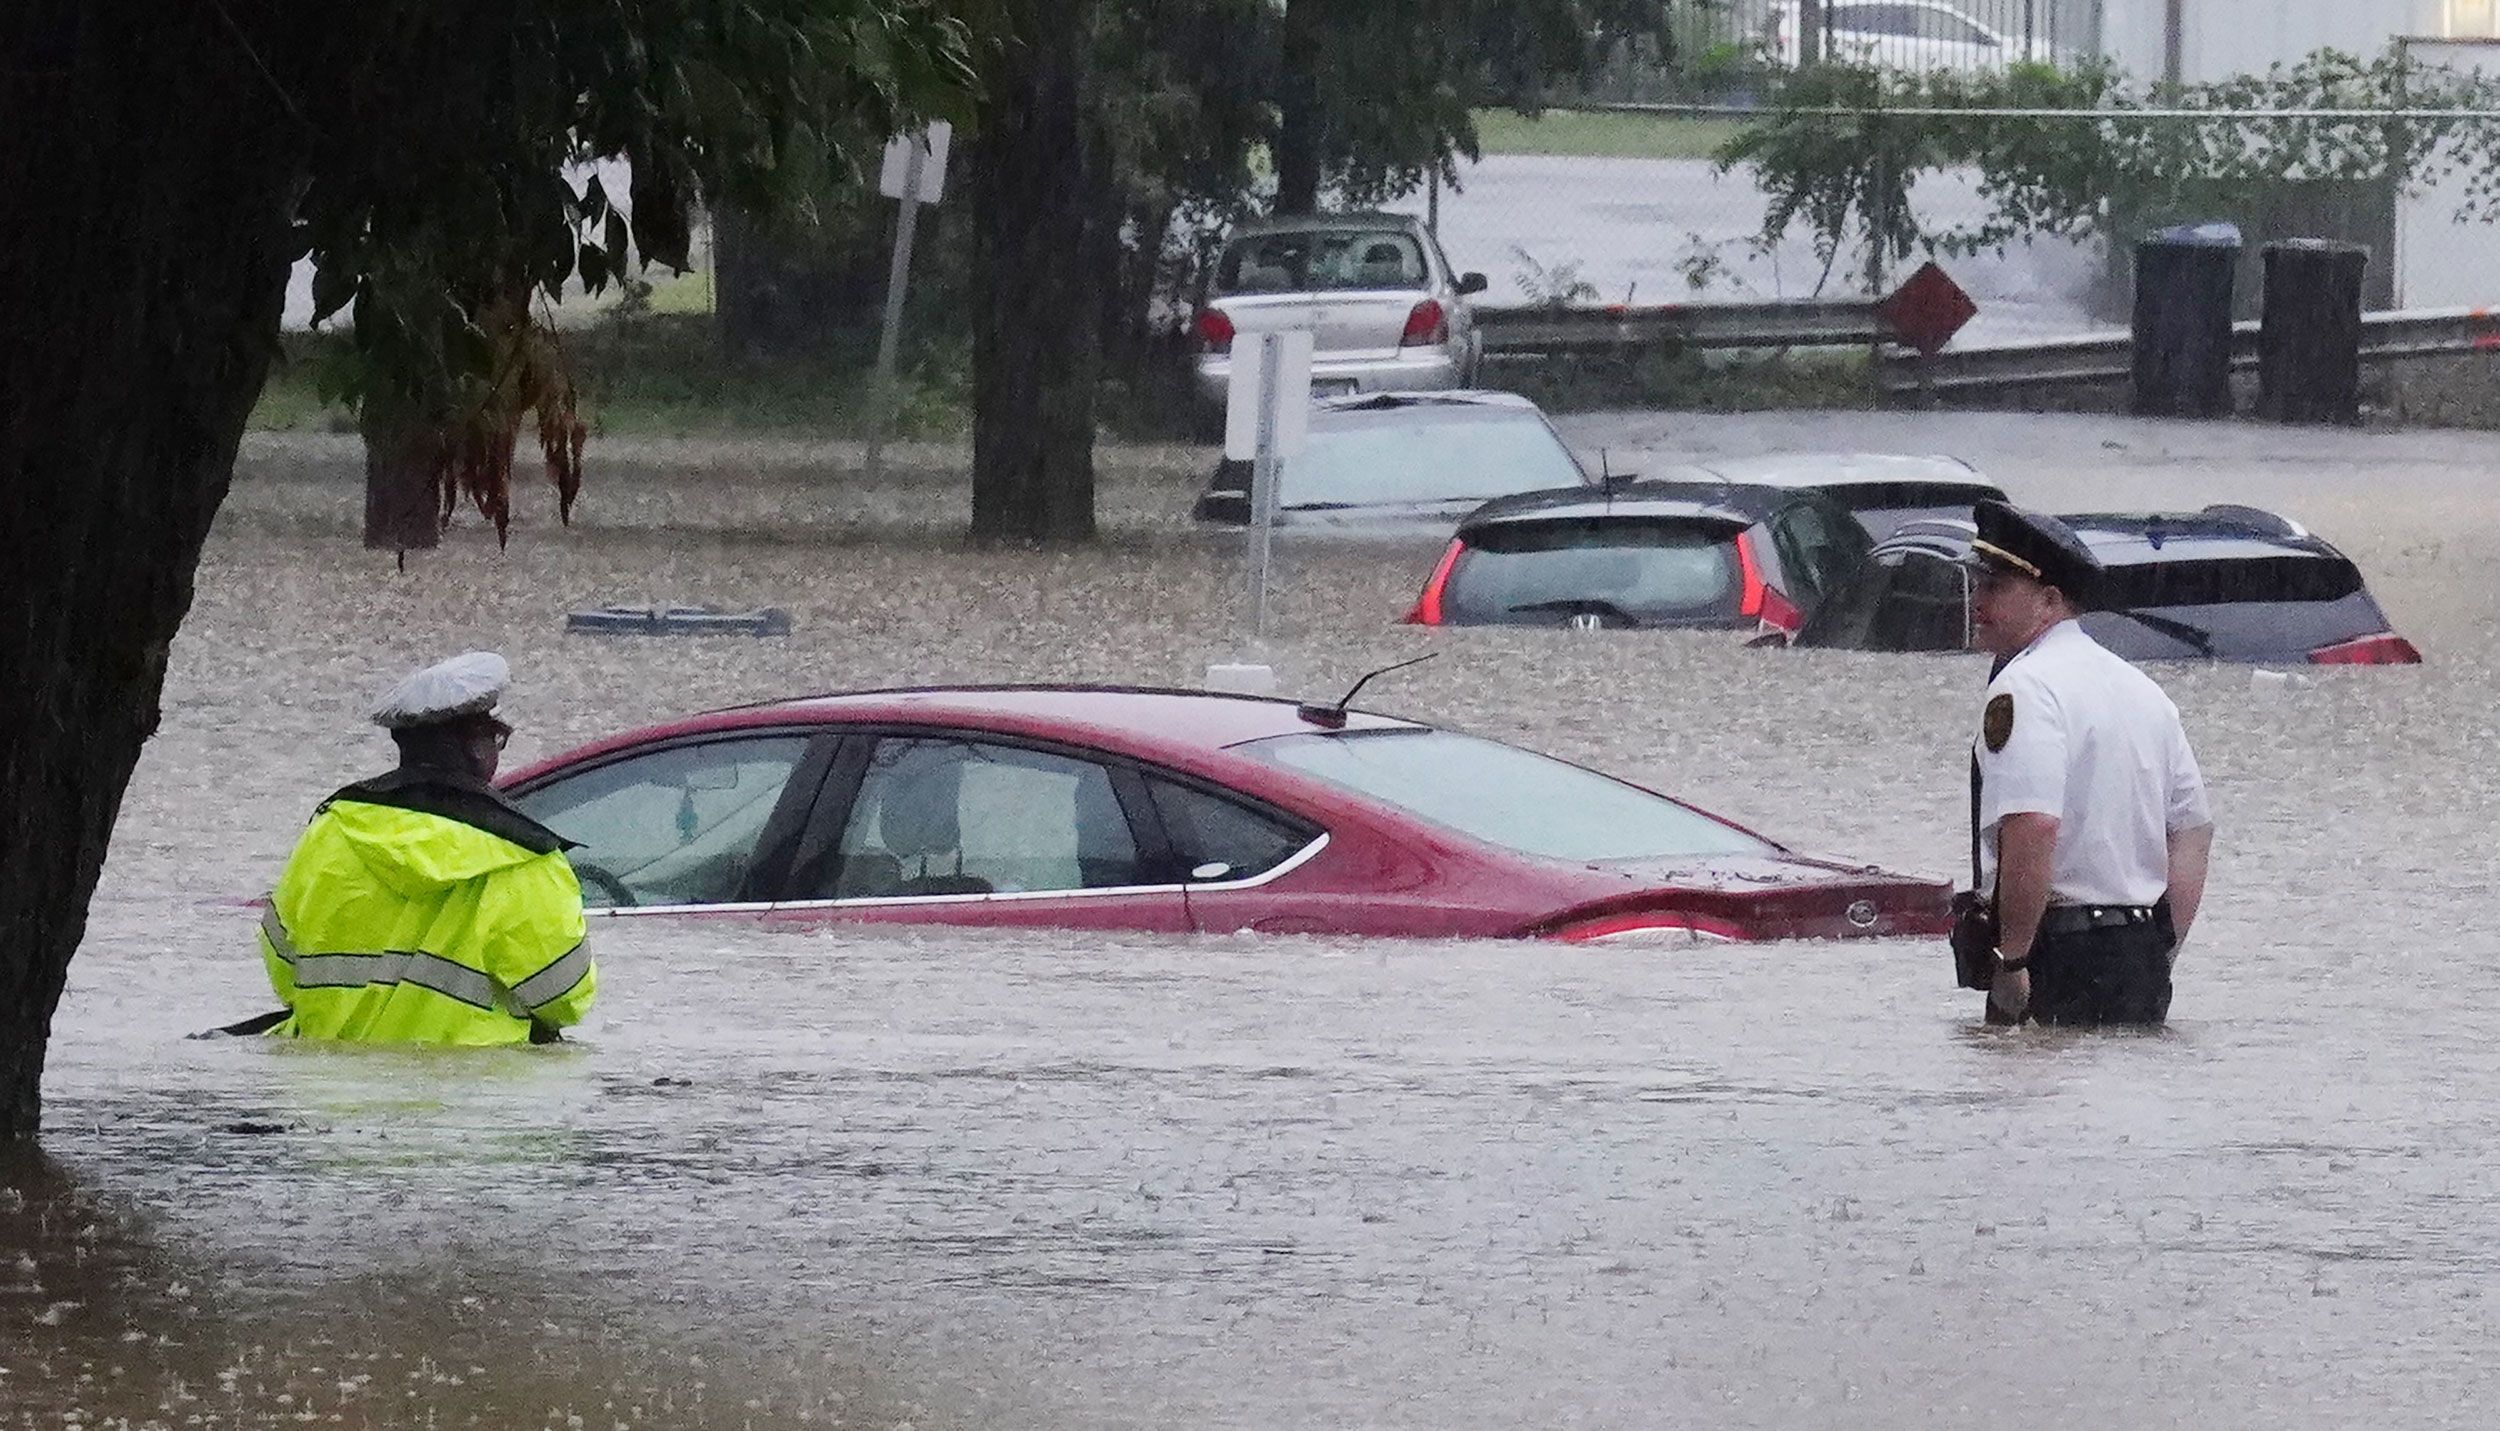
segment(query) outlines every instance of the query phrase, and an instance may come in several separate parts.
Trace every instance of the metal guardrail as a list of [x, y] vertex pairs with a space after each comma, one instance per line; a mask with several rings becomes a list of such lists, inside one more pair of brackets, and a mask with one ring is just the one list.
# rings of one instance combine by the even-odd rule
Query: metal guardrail
[[[1802, 300], [1772, 302], [1587, 308], [1544, 306], [1480, 307], [1476, 313], [1489, 357], [1626, 352], [1658, 347], [1755, 348], [1846, 346], [1881, 348], [1876, 382], [1892, 395], [2118, 381], [2131, 377], [2133, 344], [2128, 330], [2106, 330], [2069, 338], [1942, 351], [1926, 357], [1899, 345], [1874, 303], [1863, 300]], [[2360, 356], [2365, 363], [2481, 352], [2500, 354], [2500, 312], [2478, 307], [2364, 314]], [[2251, 371], [2258, 364], [2260, 324], [2252, 320], [2234, 324], [2234, 368]]]
[[[1888, 347], [1879, 366], [1878, 383], [1885, 392], [1895, 395], [2121, 381], [2132, 377], [2133, 344], [2130, 332], [2114, 330], [2066, 339], [1946, 351], [1928, 357]], [[2480, 307], [2371, 313], [2363, 316], [2360, 357], [2366, 363], [2482, 352], [2500, 353], [2500, 314]], [[2260, 325], [2253, 320], [2234, 323], [2233, 368], [2245, 372], [2258, 366]]]
[[1476, 308], [1475, 315], [1489, 356], [1605, 352], [1652, 347], [1745, 348], [1834, 345], [1867, 346], [1892, 339], [1893, 330], [1877, 316], [1874, 303], [1862, 300], [1800, 300], [1760, 302], [1589, 308], [1545, 305]]

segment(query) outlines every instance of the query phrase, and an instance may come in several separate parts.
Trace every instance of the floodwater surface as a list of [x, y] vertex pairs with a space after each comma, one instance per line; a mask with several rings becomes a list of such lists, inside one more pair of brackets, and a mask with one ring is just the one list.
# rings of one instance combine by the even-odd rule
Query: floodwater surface
[[[1975, 1427], [2486, 1425], [2500, 1253], [2500, 1038], [2483, 984], [2500, 946], [2491, 900], [2499, 516], [2493, 439], [2051, 419], [1857, 415], [1574, 419], [1576, 442], [1668, 457], [1805, 445], [1964, 453], [2024, 501], [2055, 510], [2255, 500], [2302, 518], [2349, 551], [2428, 663], [2412, 670], [2161, 668], [2206, 767], [2221, 825], [2209, 911], [2184, 954], [2172, 1026], [2157, 1036], [1985, 1031], [1932, 943], [1603, 950], [1475, 943], [943, 932], [769, 933], [742, 925], [601, 924], [602, 1001], [570, 1045], [481, 1055], [184, 1038], [267, 1006], [248, 915], [317, 799], [389, 758], [360, 712], [407, 667], [476, 645], [512, 658], [513, 760], [713, 704], [864, 685], [1023, 677], [1182, 683], [1240, 653], [1236, 545], [1186, 531], [1186, 454], [1107, 473], [1100, 551], [975, 551], [959, 545], [960, 484], [905, 474], [872, 491], [803, 449], [616, 448], [568, 532], [541, 516], [503, 553], [471, 526], [402, 572], [357, 548], [354, 449], [315, 440], [254, 446], [219, 526], [51, 1045], [44, 1147], [0, 1174], [0, 1426]], [[1545, 748], [1644, 780], [1796, 843], [1943, 877], [1962, 860], [1963, 757], [1985, 668], [1979, 659], [1753, 651], [1714, 635], [1423, 631], [1394, 625], [1435, 555], [1431, 546], [1289, 551], [1270, 656], [1293, 690], [1335, 693], [1368, 668], [1432, 650], [1444, 658], [1375, 683], [1363, 703]], [[651, 598], [789, 607], [787, 641], [566, 638], [567, 608]]]

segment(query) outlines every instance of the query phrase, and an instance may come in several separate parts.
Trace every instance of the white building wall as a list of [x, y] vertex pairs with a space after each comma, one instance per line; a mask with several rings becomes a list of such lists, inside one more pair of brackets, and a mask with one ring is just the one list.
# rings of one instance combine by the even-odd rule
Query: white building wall
[[[2484, 307], [2500, 304], [2500, 228], [2481, 220], [2460, 222], [2457, 215], [2470, 196], [2469, 187], [2483, 176], [2452, 172], [2414, 192], [2399, 196], [2396, 215], [2395, 304], [2398, 308]], [[2410, 48], [2413, 61], [2423, 67], [2447, 67], [2488, 78], [2500, 78], [2500, 41], [2421, 43]]]
[[[2397, 36], [2446, 34], [2449, 0], [2182, 0], [2182, 78], [2190, 83], [2214, 81], [2290, 63], [2320, 48], [2331, 47], [2366, 57], [2380, 55]], [[2161, 77], [2165, 62], [2167, 15], [2166, 0], [2105, 0], [2104, 29], [2106, 48], [2122, 69], [2143, 80]]]

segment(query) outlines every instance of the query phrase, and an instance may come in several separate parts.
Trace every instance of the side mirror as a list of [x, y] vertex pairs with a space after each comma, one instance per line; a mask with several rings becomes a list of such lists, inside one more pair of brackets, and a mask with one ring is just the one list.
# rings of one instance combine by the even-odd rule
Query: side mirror
[[1484, 273], [1478, 272], [1468, 272], [1459, 277], [1455, 291], [1463, 297], [1487, 291], [1490, 282]]

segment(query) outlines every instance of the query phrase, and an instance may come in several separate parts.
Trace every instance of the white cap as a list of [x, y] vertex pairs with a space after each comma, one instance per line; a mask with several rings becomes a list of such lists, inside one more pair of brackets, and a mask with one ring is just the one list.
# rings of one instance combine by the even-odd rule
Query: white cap
[[418, 671], [397, 683], [370, 715], [375, 724], [394, 730], [424, 726], [491, 711], [510, 681], [509, 667], [503, 656], [490, 652], [467, 652]]

